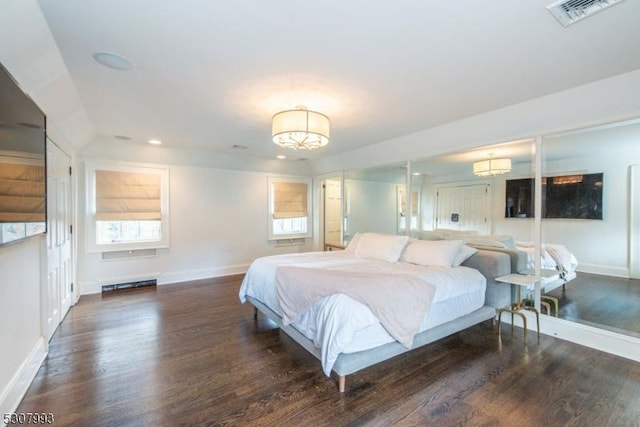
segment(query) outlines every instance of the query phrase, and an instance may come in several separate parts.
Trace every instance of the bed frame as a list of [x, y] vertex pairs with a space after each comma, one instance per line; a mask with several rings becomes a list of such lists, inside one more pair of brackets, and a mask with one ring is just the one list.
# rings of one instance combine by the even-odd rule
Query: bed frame
[[[478, 270], [487, 278], [487, 285], [484, 306], [464, 316], [422, 332], [415, 336], [412, 349], [408, 349], [397, 342], [389, 343], [369, 350], [339, 355], [333, 367], [333, 371], [338, 375], [338, 390], [344, 393], [346, 384], [346, 376], [365, 368], [384, 361], [398, 355], [433, 342], [487, 320], [495, 321], [496, 313], [499, 308], [509, 307], [512, 301], [510, 286], [495, 281], [494, 278], [511, 273], [511, 261], [508, 255], [500, 252], [484, 250], [479, 250], [462, 264]], [[279, 328], [319, 360], [321, 360], [321, 351], [314, 343], [292, 326], [283, 324], [281, 316], [259, 301], [250, 297], [246, 299], [255, 307], [254, 316], [257, 316], [257, 310], [277, 324]]]

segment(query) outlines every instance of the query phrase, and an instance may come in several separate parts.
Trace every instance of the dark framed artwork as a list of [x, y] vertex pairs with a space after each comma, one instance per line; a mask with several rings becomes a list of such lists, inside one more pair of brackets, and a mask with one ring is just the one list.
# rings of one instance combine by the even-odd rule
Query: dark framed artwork
[[[593, 173], [542, 177], [542, 217], [560, 219], [582, 219], [603, 220], [603, 192], [604, 186], [603, 173]], [[505, 218], [525, 218], [534, 216], [534, 182], [533, 178], [506, 180]]]

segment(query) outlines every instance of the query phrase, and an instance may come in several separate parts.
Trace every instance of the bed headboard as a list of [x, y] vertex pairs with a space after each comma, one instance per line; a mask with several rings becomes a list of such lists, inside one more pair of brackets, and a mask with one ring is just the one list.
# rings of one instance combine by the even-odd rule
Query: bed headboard
[[468, 245], [477, 249], [482, 250], [500, 252], [507, 254], [510, 258], [511, 264], [511, 269], [510, 273], [516, 273], [524, 271], [528, 268], [528, 256], [527, 252], [514, 248], [504, 248], [492, 247], [477, 245]]
[[465, 261], [462, 265], [479, 270], [487, 279], [487, 287], [486, 291], [485, 304], [497, 308], [509, 307], [512, 301], [511, 292], [511, 288], [508, 284], [497, 282], [493, 279], [497, 277], [511, 274], [512, 270], [511, 266], [512, 262], [509, 254], [503, 252], [492, 250], [479, 249], [476, 253]]

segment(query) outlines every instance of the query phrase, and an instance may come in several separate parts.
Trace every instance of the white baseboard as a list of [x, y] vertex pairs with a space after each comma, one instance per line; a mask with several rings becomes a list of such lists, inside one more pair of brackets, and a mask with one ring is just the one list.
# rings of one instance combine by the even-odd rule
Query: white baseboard
[[[580, 345], [639, 362], [640, 362], [640, 338], [634, 337], [611, 331], [546, 315], [540, 315], [540, 333], [575, 343]], [[527, 329], [535, 332], [536, 327], [535, 316], [532, 312], [524, 310], [523, 312], [527, 317]], [[516, 315], [514, 325], [522, 327], [522, 323]], [[505, 323], [510, 325], [510, 315], [509, 320]], [[503, 316], [503, 324], [507, 318]]]
[[215, 268], [209, 269], [193, 270], [178, 272], [166, 273], [161, 275], [157, 280], [158, 285], [160, 285], [198, 280], [240, 274], [244, 274], [247, 270], [250, 264], [240, 264]]
[[[0, 395], [0, 414], [11, 413], [15, 412], [47, 355], [47, 344], [44, 337], [40, 337], [31, 351]], [[0, 419], [0, 425], [4, 426], [4, 422]]]
[[245, 273], [250, 264], [239, 264], [237, 265], [225, 266], [208, 269], [192, 270], [177, 272], [162, 273], [158, 272], [152, 272], [136, 275], [111, 277], [89, 282], [80, 282], [80, 289], [81, 295], [86, 295], [100, 293], [102, 292], [102, 286], [106, 285], [133, 282], [153, 279], [157, 280], [157, 285], [161, 285], [226, 276]]
[[612, 267], [604, 265], [590, 264], [580, 264], [575, 271], [579, 272], [618, 277], [625, 278], [629, 278], [629, 269], [620, 267]]

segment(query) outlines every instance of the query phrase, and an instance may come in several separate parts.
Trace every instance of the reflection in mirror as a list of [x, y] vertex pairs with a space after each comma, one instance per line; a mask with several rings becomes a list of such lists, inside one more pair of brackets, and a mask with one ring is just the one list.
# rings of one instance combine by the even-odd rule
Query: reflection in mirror
[[398, 234], [399, 215], [398, 186], [404, 187], [406, 179], [406, 170], [403, 164], [395, 164], [387, 166], [361, 170], [348, 171], [345, 173], [344, 204], [344, 239], [347, 243], [356, 232], [375, 232], [389, 234]]
[[[487, 146], [461, 152], [411, 162], [414, 182], [419, 181], [420, 207], [420, 230], [437, 232], [433, 236], [448, 235], [508, 236], [515, 240], [532, 241], [533, 221], [515, 221], [507, 215], [505, 195], [507, 179], [532, 178], [532, 160], [533, 140], [525, 140]], [[509, 164], [510, 169], [497, 169], [478, 171], [478, 164], [486, 165], [488, 160], [510, 160], [501, 164]], [[487, 244], [493, 243], [490, 239], [484, 239]]]
[[398, 234], [406, 234], [407, 220], [410, 216], [410, 220], [409, 222], [411, 231], [420, 229], [419, 224], [420, 208], [419, 210], [420, 202], [419, 179], [412, 178], [412, 190], [410, 199], [410, 203], [408, 203], [406, 187], [406, 184], [398, 185], [397, 188], [397, 200], [398, 204], [397, 209]]
[[[640, 250], [640, 149], [640, 119], [544, 137], [542, 143], [542, 184], [543, 212], [561, 212], [553, 218], [543, 216], [541, 230], [542, 245], [541, 252], [543, 269], [556, 270], [557, 275], [544, 286], [543, 293], [559, 301], [558, 317], [577, 322], [640, 337]], [[562, 193], [562, 198], [552, 201], [557, 206], [549, 206], [553, 193]]]
[[342, 176], [337, 176], [325, 179], [323, 184], [324, 194], [323, 207], [324, 205], [324, 242], [325, 248], [332, 247], [339, 247], [343, 246], [343, 239], [342, 226], [343, 222], [342, 205]]

